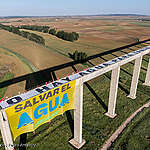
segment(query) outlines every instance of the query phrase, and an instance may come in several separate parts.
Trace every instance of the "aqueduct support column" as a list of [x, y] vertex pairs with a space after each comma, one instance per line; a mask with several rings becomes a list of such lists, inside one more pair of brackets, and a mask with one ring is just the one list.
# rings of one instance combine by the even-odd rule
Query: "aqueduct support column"
[[140, 73], [140, 70], [142, 62], [142, 56], [141, 56], [135, 60], [134, 70], [133, 73], [132, 80], [131, 84], [130, 93], [128, 97], [132, 99], [135, 99], [136, 98], [136, 94], [138, 82], [139, 77]]
[[3, 140], [4, 144], [5, 150], [14, 150], [13, 143], [13, 142], [10, 129], [8, 121], [7, 116], [4, 110], [1, 110], [0, 113], [0, 127]]
[[148, 65], [146, 77], [145, 82], [143, 85], [150, 86], [150, 58], [149, 60], [149, 64]]
[[69, 141], [71, 145], [72, 144], [75, 148], [79, 149], [85, 144], [85, 140], [83, 139], [82, 138], [82, 126], [83, 110], [83, 84], [81, 79], [77, 80], [76, 79], [76, 84], [75, 99], [75, 103], [74, 118], [74, 138]]
[[116, 100], [117, 96], [118, 84], [120, 72], [120, 67], [118, 67], [113, 70], [112, 71], [111, 79], [110, 90], [109, 98], [108, 111], [105, 115], [109, 116], [109, 117], [113, 118], [117, 115], [115, 114]]

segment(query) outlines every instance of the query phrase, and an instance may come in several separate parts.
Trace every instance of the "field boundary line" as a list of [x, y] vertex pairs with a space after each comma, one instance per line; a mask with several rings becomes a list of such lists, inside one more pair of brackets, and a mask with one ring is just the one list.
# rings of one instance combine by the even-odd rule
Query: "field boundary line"
[[30, 68], [32, 72], [35, 72], [39, 70], [26, 58], [18, 53], [11, 50], [5, 47], [1, 46], [0, 47], [1, 48], [15, 55], [16, 56], [24, 63]]
[[108, 150], [111, 146], [113, 143], [123, 131], [127, 126], [134, 118], [136, 115], [137, 117], [137, 114], [141, 112], [144, 108], [146, 108], [150, 107], [150, 101], [142, 106], [130, 116], [129, 116], [123, 124], [117, 129], [105, 143], [105, 145], [104, 143], [100, 149], [101, 150]]

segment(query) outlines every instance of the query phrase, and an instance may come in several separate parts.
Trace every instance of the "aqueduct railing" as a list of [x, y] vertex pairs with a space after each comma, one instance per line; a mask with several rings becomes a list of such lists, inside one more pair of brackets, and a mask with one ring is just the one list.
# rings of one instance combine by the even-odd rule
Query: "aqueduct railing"
[[[13, 144], [13, 142], [9, 126], [9, 122], [7, 118], [7, 116], [5, 112], [5, 108], [9, 108], [8, 107], [25, 100], [33, 96], [37, 95], [41, 93], [60, 86], [66, 83], [68, 83], [74, 80], [76, 80], [75, 89], [75, 98], [74, 121], [74, 138], [69, 142], [77, 148], [79, 148], [84, 145], [85, 141], [82, 139], [82, 135], [83, 101], [83, 84], [88, 81], [101, 75], [109, 71], [113, 71], [112, 72], [109, 97], [108, 112], [105, 114], [113, 119], [116, 116], [115, 111], [117, 95], [118, 83], [120, 71], [120, 67], [125, 64], [134, 60], [135, 60], [133, 75], [131, 85], [129, 97], [133, 99], [136, 98], [136, 94], [139, 76], [142, 61], [142, 57], [147, 54], [150, 53], [150, 45], [145, 47], [114, 59], [99, 65], [93, 67], [75, 74], [68, 76], [64, 78], [42, 86], [38, 88], [36, 88], [25, 93], [11, 98], [4, 101], [0, 103], [1, 111], [0, 119], [1, 129], [2, 134], [4, 143], [7, 147], [4, 148], [9, 149], [13, 149], [13, 147], [7, 145], [14, 145]], [[73, 61], [73, 62], [68, 63], [55, 67], [54, 67], [37, 72], [19, 77], [0, 83], [0, 88], [19, 82], [26, 80], [28, 85], [29, 84], [36, 83], [39, 84], [38, 82], [35, 82], [34, 78], [36, 75], [39, 76], [45, 76], [45, 78], [40, 84], [42, 84], [50, 80], [49, 76], [49, 72], [53, 72], [59, 69], [62, 69], [69, 66], [72, 66], [81, 62], [77, 62]], [[150, 39], [148, 40], [143, 41], [136, 43], [135, 43], [119, 48], [111, 50], [108, 52], [106, 52], [88, 57], [87, 60], [89, 60], [102, 56], [111, 52], [111, 53], [119, 51], [123, 49], [138, 45], [150, 41]], [[148, 67], [145, 81], [144, 85], [150, 86], [150, 59]], [[35, 85], [33, 84], [34, 85], [26, 86], [26, 89], [31, 89], [35, 87]], [[32, 82], [28, 81], [33, 80]]]

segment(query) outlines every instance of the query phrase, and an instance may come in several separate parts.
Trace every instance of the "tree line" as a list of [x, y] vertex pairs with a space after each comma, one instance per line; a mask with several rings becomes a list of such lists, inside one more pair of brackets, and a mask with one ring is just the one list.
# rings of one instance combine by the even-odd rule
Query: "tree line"
[[64, 40], [71, 41], [71, 42], [75, 41], [79, 39], [79, 34], [75, 32], [71, 32], [71, 33], [63, 31], [64, 30], [58, 31], [54, 28], [50, 28], [49, 26], [43, 26], [29, 25], [23, 25], [17, 28], [31, 30], [41, 32], [50, 34], [55, 36]]
[[86, 53], [84, 52], [80, 52], [76, 50], [73, 54], [69, 53], [68, 54], [70, 57], [71, 58], [76, 61], [85, 62], [86, 62], [88, 57]]
[[0, 28], [8, 31], [21, 36], [35, 42], [40, 44], [45, 45], [45, 39], [42, 37], [36, 34], [28, 32], [22, 31], [20, 31], [18, 27], [11, 26], [0, 24]]
[[29, 25], [21, 25], [23, 26], [18, 26], [19, 29], [24, 29], [36, 31], [47, 33], [48, 33], [50, 27], [48, 26], [43, 26]]

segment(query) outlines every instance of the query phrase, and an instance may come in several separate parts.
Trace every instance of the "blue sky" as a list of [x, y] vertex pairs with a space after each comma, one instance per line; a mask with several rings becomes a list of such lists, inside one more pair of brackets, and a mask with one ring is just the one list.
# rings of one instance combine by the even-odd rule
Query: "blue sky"
[[0, 16], [11, 16], [15, 15], [20, 16], [45, 16], [64, 15], [84, 15], [101, 14], [122, 13], [128, 13], [141, 14], [150, 15], [150, 0], [1, 0], [0, 5]]

